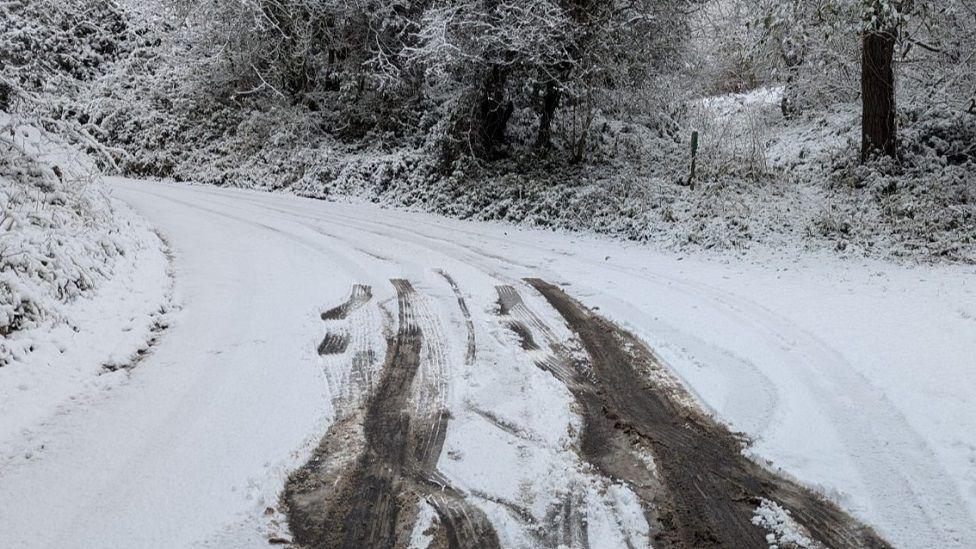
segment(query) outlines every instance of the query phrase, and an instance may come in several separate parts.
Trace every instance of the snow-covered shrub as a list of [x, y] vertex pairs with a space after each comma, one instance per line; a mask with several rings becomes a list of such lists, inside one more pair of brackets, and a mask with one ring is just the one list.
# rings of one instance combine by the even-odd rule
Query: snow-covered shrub
[[[240, 105], [295, 104], [328, 116], [332, 132], [354, 138], [376, 129], [398, 131], [416, 124], [417, 74], [406, 61], [404, 50], [411, 45], [421, 11], [430, 3], [424, 0], [209, 0], [202, 1], [172, 0], [180, 24], [166, 37], [179, 53], [167, 61], [196, 67], [184, 82], [188, 87], [222, 101], [233, 101]], [[165, 63], [167, 58], [156, 58], [157, 63]]]
[[585, 162], [597, 120], [608, 117], [629, 122], [657, 122], [661, 109], [652, 92], [662, 90], [657, 77], [672, 74], [684, 44], [686, 22], [677, 2], [597, 2], [554, 0], [513, 1], [503, 0], [497, 2], [437, 3], [424, 13], [418, 35], [420, 44], [410, 50], [411, 60], [425, 69], [425, 94], [437, 108], [439, 123], [434, 134], [443, 144], [443, 151], [448, 163], [465, 154], [488, 160], [530, 153], [559, 153], [572, 162]]
[[[110, 277], [115, 261], [131, 248], [124, 226], [115, 217], [109, 202], [94, 177], [93, 164], [55, 136], [0, 112], [0, 335], [6, 336], [16, 331], [31, 328], [45, 321], [58, 321], [64, 305], [79, 297], [90, 295], [102, 281]], [[28, 351], [15, 346], [16, 340], [5, 339], [0, 345], [0, 366]]]
[[[203, 168], [234, 152], [225, 141], [236, 137], [237, 126], [251, 113], [250, 109], [227, 105], [214, 95], [194, 92], [186, 87], [186, 82], [194, 68], [161, 61], [161, 51], [148, 49], [136, 53], [117, 66], [115, 71], [94, 83], [86, 96], [91, 123], [100, 139], [126, 151], [119, 158], [120, 168], [132, 175], [183, 178], [199, 176], [188, 173], [194, 157], [204, 158], [199, 167]], [[239, 152], [244, 155], [255, 147], [251, 146]]]
[[486, 160], [544, 152], [587, 162], [599, 153], [589, 141], [604, 131], [593, 125], [606, 118], [647, 125], [674, 126], [666, 100], [679, 86], [651, 76], [670, 74], [679, 60], [682, 14], [676, 1], [655, 1], [595, 3], [576, 0], [473, 2], [346, 0], [170, 0], [178, 17], [160, 27], [159, 45], [133, 51], [81, 101], [100, 141], [126, 149], [123, 169], [138, 174], [200, 179], [187, 168], [191, 154], [204, 160], [227, 155], [227, 170], [204, 168], [206, 180], [215, 180], [215, 171], [228, 173], [266, 146], [259, 133], [250, 132], [246, 120], [271, 112], [289, 114], [278, 123], [298, 123], [295, 129], [262, 132], [301, 135], [302, 144], [291, 148], [299, 154], [334, 142], [365, 143], [367, 148], [425, 148], [449, 165], [461, 155]]
[[87, 82], [103, 74], [117, 59], [131, 51], [137, 42], [123, 11], [113, 0], [13, 0], [0, 3], [0, 336], [0, 366], [31, 351], [31, 338], [6, 337], [15, 332], [30, 329], [46, 322], [61, 322], [65, 306], [78, 298], [89, 296], [110, 276], [117, 261], [136, 246], [123, 221], [118, 219], [101, 187], [94, 162], [69, 142], [99, 151], [108, 165], [113, 163], [112, 154], [92, 137], [89, 116], [76, 97]]
[[[65, 94], [65, 88], [74, 89], [79, 82], [90, 80], [104, 71], [107, 65], [130, 48], [130, 36], [124, 12], [113, 0], [10, 0], [0, 3], [0, 72], [10, 85], [16, 85], [31, 93], [50, 92]], [[0, 107], [2, 107], [2, 93], [0, 93]]]
[[861, 165], [850, 159], [832, 177], [835, 193], [857, 195], [868, 199], [878, 209], [875, 218], [853, 217], [849, 225], [860, 225], [859, 230], [873, 230], [891, 239], [890, 248], [895, 255], [937, 257], [970, 262], [976, 261], [976, 114], [946, 113], [934, 117], [924, 111], [921, 118], [905, 117], [902, 135], [902, 154], [900, 159], [880, 159]]
[[913, 167], [923, 170], [927, 168], [938, 169], [948, 166], [976, 165], [976, 113], [949, 112], [937, 114], [928, 109], [906, 113], [905, 120], [907, 127], [902, 137], [904, 159]]
[[[770, 88], [760, 88], [746, 93], [725, 95], [706, 98], [691, 105], [687, 121], [688, 130], [699, 132], [698, 166], [696, 179], [721, 178], [735, 175], [748, 180], [755, 180], [770, 176], [770, 167], [767, 157], [771, 128], [781, 118], [779, 105], [782, 97], [783, 87]], [[688, 136], [684, 136], [687, 144]]]
[[90, 105], [79, 99], [79, 94], [89, 82], [109, 70], [117, 60], [128, 55], [144, 41], [129, 20], [125, 11], [113, 0], [15, 0], [0, 3], [0, 111], [29, 115], [35, 124], [59, 135], [86, 150], [99, 156], [104, 165], [114, 169], [119, 152], [99, 141], [96, 127], [90, 123]]

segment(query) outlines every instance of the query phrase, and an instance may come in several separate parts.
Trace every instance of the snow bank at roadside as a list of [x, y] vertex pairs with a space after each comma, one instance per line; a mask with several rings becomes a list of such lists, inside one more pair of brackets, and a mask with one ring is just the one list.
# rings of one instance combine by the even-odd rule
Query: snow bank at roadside
[[162, 242], [149, 226], [127, 207], [108, 197], [91, 160], [53, 135], [23, 120], [0, 112], [0, 336], [0, 417], [4, 418], [0, 432], [0, 442], [13, 433], [22, 432], [93, 382], [100, 371], [122, 369], [153, 340], [168, 306], [171, 287]]

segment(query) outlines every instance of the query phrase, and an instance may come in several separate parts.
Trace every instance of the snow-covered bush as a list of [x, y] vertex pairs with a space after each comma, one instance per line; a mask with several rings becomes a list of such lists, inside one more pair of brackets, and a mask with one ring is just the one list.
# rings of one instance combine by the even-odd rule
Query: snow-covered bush
[[102, 190], [95, 163], [72, 142], [99, 152], [107, 164], [114, 164], [113, 154], [89, 133], [95, 129], [77, 95], [89, 81], [105, 73], [117, 59], [131, 51], [137, 41], [123, 11], [113, 0], [13, 0], [0, 3], [0, 336], [0, 367], [29, 353], [33, 347], [32, 338], [7, 336], [48, 323], [64, 321], [64, 308], [79, 298], [91, 296], [112, 274], [118, 261], [139, 245], [125, 221], [119, 218]]
[[560, 153], [571, 162], [585, 161], [597, 120], [610, 116], [626, 122], [661, 123], [660, 95], [683, 47], [686, 22], [677, 2], [599, 2], [556, 0], [513, 1], [501, 0], [492, 2], [442, 3], [425, 12], [421, 25], [419, 46], [410, 50], [411, 59], [425, 70], [427, 94], [439, 110], [440, 123], [436, 136], [443, 141], [448, 161], [466, 154], [485, 160], [527, 153]]
[[740, 94], [729, 94], [708, 98], [694, 103], [689, 109], [688, 124], [693, 131], [699, 132], [698, 168], [697, 173], [698, 178], [718, 178], [735, 175], [751, 181], [771, 175], [767, 156], [771, 129], [781, 116], [779, 107], [783, 92], [783, 87], [763, 88]]
[[[0, 73], [8, 80], [7, 85], [15, 85], [31, 93], [53, 92], [60, 95], [103, 73], [109, 64], [129, 49], [132, 39], [123, 10], [113, 0], [10, 0], [0, 3]], [[3, 108], [3, 93], [0, 91], [0, 108]]]
[[[115, 261], [130, 250], [131, 244], [123, 226], [115, 217], [109, 202], [94, 177], [94, 165], [58, 138], [31, 125], [22, 123], [0, 112], [0, 335], [6, 336], [16, 331], [32, 328], [45, 321], [58, 321], [63, 306], [79, 297], [90, 295], [102, 281], [111, 276]], [[18, 340], [4, 338], [0, 346], [0, 366], [30, 350], [16, 347]]]
[[878, 211], [872, 219], [852, 219], [851, 223], [861, 225], [860, 229], [882, 233], [890, 240], [891, 252], [896, 255], [911, 256], [943, 257], [951, 260], [976, 262], [976, 115], [960, 113], [942, 113], [936, 117], [926, 111], [912, 113], [903, 120], [903, 154], [899, 160], [880, 159], [861, 165], [849, 158], [831, 178], [836, 193], [860, 196], [871, 201]]
[[[325, 116], [332, 133], [358, 138], [374, 129], [398, 131], [416, 124], [417, 75], [406, 62], [403, 49], [411, 46], [421, 12], [429, 2], [421, 0], [222, 0], [192, 1], [171, 0], [181, 23], [166, 37], [179, 53], [169, 61], [194, 67], [185, 80], [186, 85], [195, 91], [241, 105], [294, 104]], [[157, 63], [165, 63], [167, 58], [156, 58]]]
[[113, 0], [14, 0], [0, 3], [0, 110], [30, 116], [34, 124], [44, 128], [99, 156], [104, 165], [115, 169], [119, 152], [99, 141], [98, 128], [90, 123], [90, 105], [79, 99], [79, 94], [91, 80], [104, 74], [119, 59], [127, 56], [144, 41], [131, 24], [125, 11]]
[[[582, 0], [470, 1], [399, 0], [391, 3], [374, 0], [208, 0], [204, 2], [170, 1], [178, 17], [160, 29], [158, 47], [135, 50], [85, 96], [85, 112], [102, 141], [125, 148], [124, 169], [138, 174], [199, 178], [185, 169], [192, 153], [203, 159], [227, 156], [229, 170], [258, 153], [271, 133], [301, 135], [299, 150], [340, 142], [412, 149], [423, 146], [447, 166], [463, 155], [486, 160], [543, 152], [582, 162], [600, 156], [589, 139], [600, 133], [594, 122], [607, 118], [650, 125], [674, 126], [665, 100], [678, 85], [651, 76], [668, 75], [678, 62], [682, 19], [678, 1], [592, 2]], [[246, 120], [269, 113], [288, 114], [278, 123], [298, 124], [294, 129], [252, 132]]]

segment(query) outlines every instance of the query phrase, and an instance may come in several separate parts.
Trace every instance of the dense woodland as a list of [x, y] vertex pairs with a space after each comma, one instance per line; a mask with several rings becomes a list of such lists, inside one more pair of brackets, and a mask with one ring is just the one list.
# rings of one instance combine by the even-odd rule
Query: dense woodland
[[860, 253], [969, 260], [974, 244], [974, 163], [976, 142], [976, 4], [971, 0], [623, 0], [162, 0], [158, 2], [15, 0], [0, 4], [0, 110], [29, 114], [93, 153], [104, 169], [132, 175], [292, 191], [314, 197], [354, 196], [453, 215], [595, 231], [678, 246], [732, 249], [781, 240]]

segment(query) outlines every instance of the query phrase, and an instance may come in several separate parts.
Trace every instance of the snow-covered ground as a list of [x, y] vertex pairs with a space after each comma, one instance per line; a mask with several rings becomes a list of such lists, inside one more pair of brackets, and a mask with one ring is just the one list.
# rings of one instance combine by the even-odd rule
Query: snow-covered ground
[[[114, 194], [146, 216], [171, 243], [179, 309], [166, 315], [167, 328], [151, 351], [118, 383], [92, 388], [42, 421], [4, 414], [0, 453], [0, 538], [24, 547], [266, 546], [269, 536], [289, 536], [275, 507], [286, 475], [304, 463], [333, 418], [329, 378], [315, 350], [324, 333], [319, 313], [345, 300], [353, 284], [369, 284], [382, 304], [395, 297], [389, 278], [408, 278], [422, 297], [430, 333], [442, 333], [451, 421], [439, 467], [452, 483], [474, 493], [506, 546], [524, 541], [525, 532], [505, 505], [540, 514], [557, 494], [583, 494], [592, 537], [615, 547], [625, 538], [639, 542], [648, 534], [629, 491], [594, 477], [570, 449], [577, 422], [570, 394], [522, 353], [497, 316], [498, 285], [513, 285], [552, 326], [560, 321], [521, 279], [540, 276], [646, 340], [709, 411], [755, 441], [751, 453], [818, 489], [900, 547], [971, 547], [976, 545], [976, 323], [976, 268], [963, 266], [915, 267], [823, 257], [685, 257], [594, 237], [522, 230], [500, 224], [478, 224], [357, 204], [324, 203], [282, 195], [117, 180]], [[479, 354], [473, 364], [464, 365], [466, 329], [451, 288], [439, 270], [453, 277], [471, 312]], [[759, 520], [780, 535], [783, 522], [772, 503]]]
[[54, 135], [43, 130], [30, 118], [12, 117], [0, 111], [0, 336], [0, 463], [16, 455], [29, 456], [45, 443], [43, 425], [96, 393], [117, 386], [151, 346], [163, 328], [170, 301], [171, 282], [163, 243], [143, 218], [126, 205], [107, 196], [91, 159]]

